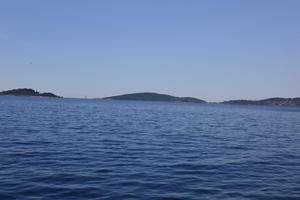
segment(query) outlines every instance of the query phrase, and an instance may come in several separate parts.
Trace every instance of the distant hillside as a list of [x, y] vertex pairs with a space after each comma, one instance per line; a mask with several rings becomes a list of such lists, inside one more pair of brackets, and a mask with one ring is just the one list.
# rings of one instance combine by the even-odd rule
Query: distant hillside
[[234, 100], [222, 102], [222, 103], [227, 104], [231, 104], [248, 105], [258, 105], [275, 106], [300, 106], [300, 98], [268, 98], [270, 99], [265, 99], [256, 101], [246, 100]]
[[189, 97], [177, 97], [169, 95], [153, 93], [135, 93], [131, 94], [128, 94], [116, 96], [108, 97], [102, 99], [106, 99], [123, 100], [128, 100], [147, 101], [154, 101], [173, 102], [181, 102], [200, 103], [206, 103], [205, 101], [200, 99]]
[[0, 96], [29, 96], [46, 97], [60, 97], [52, 93], [40, 93], [32, 89], [22, 88], [21, 89], [17, 89], [9, 90], [1, 92], [0, 91]]

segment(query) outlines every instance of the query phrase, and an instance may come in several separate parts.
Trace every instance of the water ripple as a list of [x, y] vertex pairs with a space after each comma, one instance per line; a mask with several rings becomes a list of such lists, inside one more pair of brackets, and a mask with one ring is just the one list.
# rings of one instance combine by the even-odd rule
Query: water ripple
[[8, 97], [0, 97], [0, 199], [40, 199], [77, 200], [81, 199], [110, 200], [120, 199], [137, 200], [141, 199], [150, 200], [222, 199], [289, 200], [300, 199], [300, 109], [298, 108], [186, 104], [147, 102], [113, 101]]

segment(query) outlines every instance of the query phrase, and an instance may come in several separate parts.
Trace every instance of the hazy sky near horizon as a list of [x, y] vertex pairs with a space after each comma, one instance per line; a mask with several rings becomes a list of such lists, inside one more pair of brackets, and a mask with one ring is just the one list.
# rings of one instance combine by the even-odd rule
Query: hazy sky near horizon
[[231, 99], [260, 99], [270, 97], [295, 97], [300, 95], [300, 0], [209, 0], [205, 1], [197, 0], [118, 0], [99, 1], [95, 0], [50, 0], [46, 1], [32, 0], [0, 0], [0, 90], [19, 88], [31, 88], [43, 92], [53, 92], [64, 97], [101, 97], [136, 92], [155, 92], [181, 96], [191, 96], [210, 101], [219, 101]]

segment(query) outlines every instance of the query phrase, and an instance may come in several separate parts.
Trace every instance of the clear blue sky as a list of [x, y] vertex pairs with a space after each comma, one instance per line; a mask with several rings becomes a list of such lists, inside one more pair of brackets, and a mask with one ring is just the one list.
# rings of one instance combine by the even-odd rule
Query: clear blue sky
[[232, 99], [258, 99], [277, 96], [286, 97], [300, 96], [300, 0], [293, 0], [217, 0], [180, 0], [135, 0], [109, 0], [105, 1], [95, 0], [0, 0], [0, 90], [4, 90], [23, 87], [32, 88], [42, 92], [49, 91], [67, 97], [101, 97], [134, 92], [152, 92], [165, 93], [180, 96], [192, 96], [211, 101], [218, 101]]

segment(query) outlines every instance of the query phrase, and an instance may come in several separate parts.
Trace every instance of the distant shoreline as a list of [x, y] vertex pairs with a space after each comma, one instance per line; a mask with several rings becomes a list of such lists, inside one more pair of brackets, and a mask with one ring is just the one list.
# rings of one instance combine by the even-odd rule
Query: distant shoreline
[[46, 97], [57, 98], [61, 98], [61, 97], [49, 92], [43, 93], [41, 93], [32, 89], [24, 88], [20, 88], [18, 89], [14, 89], [0, 92], [0, 96], [15, 96], [32, 97]]
[[300, 106], [300, 98], [271, 98], [260, 100], [234, 100], [219, 102], [207, 102], [203, 100], [191, 97], [176, 97], [168, 95], [163, 94], [151, 93], [134, 93], [132, 94], [128, 94], [116, 96], [101, 98], [103, 99], [124, 100], [150, 101], [178, 102], [182, 103], [183, 102], [193, 103], [214, 104], [221, 104], [242, 105], [246, 105], [277, 106], [289, 106], [291, 107]]
[[[277, 106], [300, 107], [300, 97], [294, 98], [271, 98], [259, 100], [232, 100], [220, 102], [207, 102], [204, 100], [192, 97], [178, 97], [170, 95], [148, 92], [141, 93], [134, 93], [115, 96], [100, 98], [93, 98], [99, 100], [123, 100], [146, 101], [163, 102], [186, 103], [209, 104], [219, 104], [242, 105], [246, 105], [267, 106]], [[24, 88], [20, 88], [18, 89], [9, 90], [0, 92], [0, 96], [9, 96], [32, 97], [43, 97], [60, 98], [64, 98], [49, 92], [41, 93], [32, 89]]]

